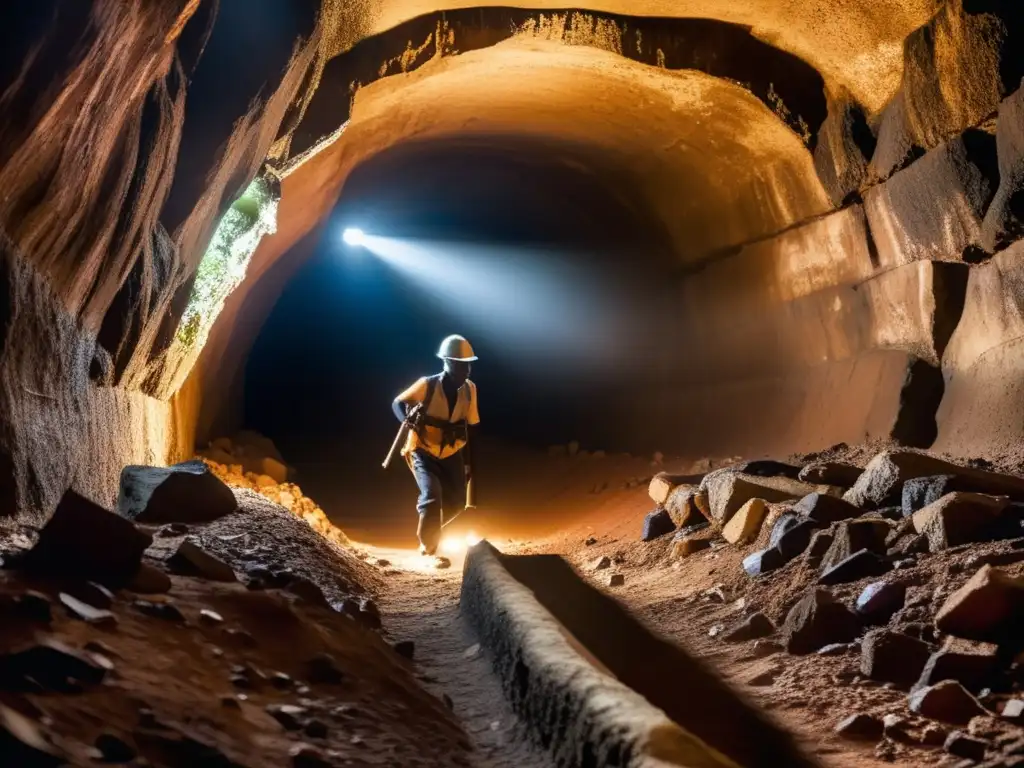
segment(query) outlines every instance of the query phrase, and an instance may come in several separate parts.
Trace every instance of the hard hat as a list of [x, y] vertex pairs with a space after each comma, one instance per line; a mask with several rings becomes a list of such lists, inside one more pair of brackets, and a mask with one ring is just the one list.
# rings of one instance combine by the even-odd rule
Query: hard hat
[[457, 335], [450, 335], [442, 341], [438, 351], [437, 356], [442, 359], [449, 359], [462, 362], [472, 362], [478, 360], [471, 345], [464, 337]]

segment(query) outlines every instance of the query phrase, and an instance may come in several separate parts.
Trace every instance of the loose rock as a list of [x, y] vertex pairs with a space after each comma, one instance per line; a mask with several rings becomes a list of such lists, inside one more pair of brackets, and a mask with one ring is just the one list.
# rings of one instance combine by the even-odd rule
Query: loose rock
[[802, 498], [794, 507], [793, 511], [797, 514], [815, 521], [822, 528], [832, 523], [857, 517], [864, 511], [840, 498], [820, 493], [812, 493]]
[[832, 643], [849, 642], [856, 638], [860, 631], [860, 624], [856, 616], [824, 590], [815, 588], [793, 606], [786, 618], [782, 629], [785, 648], [790, 653], [798, 655], [808, 654]]
[[110, 627], [117, 624], [117, 618], [112, 612], [94, 607], [66, 593], [60, 593], [59, 598], [71, 616], [87, 623], [99, 626]]
[[139, 568], [144, 551], [152, 542], [152, 537], [136, 528], [132, 523], [117, 516], [72, 491], [67, 491], [53, 515], [41, 531], [37, 542], [20, 563], [26, 570], [43, 577], [74, 582], [94, 581], [115, 589], [120, 588], [130, 582]]
[[834, 585], [848, 583], [870, 577], [880, 576], [891, 570], [891, 565], [873, 552], [862, 549], [828, 569], [820, 576], [818, 583], [824, 585]]
[[597, 571], [606, 569], [611, 567], [612, 563], [610, 558], [606, 556], [602, 556], [595, 561], [593, 565], [593, 570]]
[[960, 731], [950, 733], [944, 744], [945, 751], [953, 755], [975, 761], [980, 761], [984, 759], [988, 744], [984, 741], [968, 735]]
[[856, 611], [866, 623], [877, 624], [884, 624], [904, 606], [907, 592], [906, 585], [898, 582], [880, 581], [869, 585], [862, 592], [856, 602]]
[[203, 461], [190, 461], [168, 467], [128, 466], [122, 470], [117, 508], [119, 515], [135, 522], [157, 524], [177, 522], [192, 524], [211, 522], [236, 511], [237, 503], [231, 489], [214, 475]]
[[861, 713], [850, 716], [841, 721], [836, 728], [836, 733], [846, 739], [864, 741], [876, 741], [883, 736], [883, 724], [877, 717]]
[[193, 541], [186, 540], [181, 543], [173, 556], [168, 560], [168, 564], [174, 572], [215, 581], [229, 583], [237, 581], [237, 576], [231, 567], [218, 558], [208, 553]]
[[313, 657], [306, 664], [308, 681], [315, 684], [326, 684], [333, 685], [340, 684], [344, 678], [344, 674], [338, 666], [334, 657], [329, 654], [322, 653]]
[[985, 714], [985, 711], [973, 696], [955, 681], [944, 681], [934, 685], [921, 689], [911, 694], [909, 704], [911, 711], [924, 717], [951, 724], [966, 725], [973, 717]]
[[[833, 542], [822, 561], [821, 570], [827, 571], [861, 551], [866, 551], [877, 554], [884, 554], [886, 550], [885, 540], [890, 530], [889, 524], [883, 520], [856, 520], [838, 523], [833, 529]], [[868, 573], [864, 575], [881, 575]]]
[[7, 706], [0, 705], [0, 764], [20, 768], [54, 768], [66, 764], [66, 759], [59, 749], [45, 736], [37, 724]]
[[308, 713], [305, 708], [293, 705], [281, 704], [271, 704], [266, 707], [267, 713], [281, 724], [286, 730], [293, 731], [301, 730], [302, 725], [301, 719]]
[[908, 688], [917, 681], [929, 658], [931, 650], [927, 643], [904, 634], [890, 631], [886, 629], [879, 629], [868, 632], [862, 643], [861, 671], [867, 678], [883, 682], [889, 682]]
[[74, 692], [85, 686], [100, 685], [107, 673], [107, 669], [87, 656], [79, 653], [52, 638], [24, 649], [0, 655], [0, 688], [13, 691], [34, 691], [40, 689], [58, 692]]
[[290, 748], [289, 754], [293, 768], [331, 768], [332, 765], [321, 751], [312, 745], [299, 743]]
[[938, 552], [948, 548], [986, 539], [987, 531], [993, 527], [998, 517], [1009, 503], [1005, 498], [962, 492], [952, 492], [914, 513], [912, 517], [915, 532], [927, 536], [930, 552]]
[[776, 547], [785, 562], [789, 562], [802, 554], [808, 548], [812, 536], [820, 526], [812, 520], [802, 520], [787, 530], [780, 536]]
[[932, 655], [925, 666], [917, 683], [917, 687], [925, 687], [946, 680], [955, 680], [971, 691], [978, 692], [989, 684], [998, 667], [998, 647], [992, 644], [980, 643], [954, 638], [948, 638], [942, 649]]
[[618, 573], [614, 574], [611, 574], [609, 578], [609, 586], [614, 587], [623, 586], [625, 582], [625, 575]]
[[172, 587], [172, 582], [170, 578], [165, 572], [146, 563], [142, 563], [134, 576], [126, 586], [127, 590], [140, 594], [164, 594], [170, 591]]
[[756, 552], [746, 557], [743, 561], [742, 566], [747, 575], [753, 579], [776, 570], [784, 565], [785, 561], [778, 549], [774, 547]]
[[769, 508], [763, 500], [755, 498], [748, 501], [737, 511], [723, 528], [722, 535], [725, 540], [733, 544], [743, 544], [755, 540], [759, 534]]
[[641, 540], [646, 542], [654, 540], [675, 530], [676, 526], [667, 510], [663, 509], [658, 509], [649, 513], [645, 518], [641, 536]]
[[697, 538], [687, 536], [674, 539], [671, 553], [674, 558], [684, 558], [705, 550], [711, 547], [711, 541], [706, 538]]
[[177, 606], [169, 602], [153, 602], [142, 600], [136, 600], [132, 605], [134, 609], [146, 615], [164, 620], [182, 624], [186, 623], [186, 619]]
[[748, 617], [739, 625], [725, 635], [724, 639], [728, 642], [743, 642], [767, 637], [774, 633], [776, 627], [763, 613], [755, 613]]
[[831, 462], [816, 462], [803, 467], [798, 475], [798, 479], [806, 483], [814, 485], [828, 485], [849, 488], [854, 485], [862, 472], [860, 468], [846, 464]]
[[1020, 636], [1024, 630], [1024, 579], [1014, 578], [986, 564], [967, 583], [948, 598], [935, 617], [935, 625], [942, 632], [963, 638], [996, 643], [1005, 642]]

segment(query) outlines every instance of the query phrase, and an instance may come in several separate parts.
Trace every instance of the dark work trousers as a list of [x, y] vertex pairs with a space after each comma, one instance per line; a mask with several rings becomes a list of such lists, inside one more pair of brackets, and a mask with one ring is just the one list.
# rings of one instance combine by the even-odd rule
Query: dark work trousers
[[461, 451], [444, 459], [439, 459], [422, 450], [414, 450], [409, 457], [409, 464], [419, 489], [417, 508], [419, 519], [417, 532], [420, 543], [428, 554], [435, 555], [440, 539], [443, 508], [451, 518], [465, 506], [466, 484], [464, 458]]

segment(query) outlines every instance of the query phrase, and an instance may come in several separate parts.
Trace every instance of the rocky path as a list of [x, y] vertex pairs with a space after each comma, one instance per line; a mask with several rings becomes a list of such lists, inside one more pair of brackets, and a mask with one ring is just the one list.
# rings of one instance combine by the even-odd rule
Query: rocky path
[[386, 630], [397, 640], [411, 640], [415, 645], [415, 662], [418, 678], [428, 690], [444, 698], [465, 730], [473, 747], [470, 760], [478, 768], [545, 768], [552, 764], [548, 756], [531, 745], [515, 715], [509, 709], [491, 665], [459, 611], [460, 569], [436, 570], [413, 553], [400, 550], [374, 550], [378, 558], [392, 563], [381, 598]]

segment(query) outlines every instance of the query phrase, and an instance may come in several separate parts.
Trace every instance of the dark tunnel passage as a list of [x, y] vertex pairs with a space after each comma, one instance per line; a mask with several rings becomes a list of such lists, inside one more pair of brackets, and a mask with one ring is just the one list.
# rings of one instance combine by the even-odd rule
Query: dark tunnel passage
[[[456, 331], [469, 337], [481, 359], [474, 371], [488, 439], [541, 448], [576, 440], [588, 449], [649, 451], [642, 424], [627, 415], [620, 405], [643, 397], [645, 386], [665, 376], [673, 331], [663, 322], [676, 256], [660, 221], [636, 201], [635, 180], [596, 153], [571, 144], [509, 136], [463, 137], [405, 144], [372, 159], [353, 172], [314, 254], [286, 287], [254, 345], [245, 372], [245, 425], [272, 437], [299, 470], [304, 483], [328, 500], [377, 473], [397, 426], [390, 412], [390, 399], [418, 377], [440, 369], [434, 353], [441, 338]], [[340, 237], [345, 227], [358, 227], [385, 240], [380, 252], [345, 245]]]

